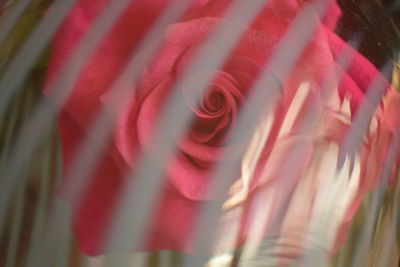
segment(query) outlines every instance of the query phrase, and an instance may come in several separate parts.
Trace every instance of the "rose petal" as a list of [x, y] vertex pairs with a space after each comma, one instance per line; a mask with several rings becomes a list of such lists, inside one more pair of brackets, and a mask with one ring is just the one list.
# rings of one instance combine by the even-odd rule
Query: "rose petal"
[[202, 168], [196, 165], [186, 156], [179, 152], [171, 159], [171, 160], [168, 166], [168, 175], [171, 182], [180, 193], [187, 198], [193, 200], [205, 200], [208, 188], [210, 175], [210, 168]]
[[[120, 193], [122, 186], [121, 164], [115, 161], [113, 154], [107, 153], [110, 149], [108, 147], [108, 151], [102, 151], [100, 159], [94, 167], [94, 171], [90, 173], [88, 177], [84, 177], [88, 180], [88, 185], [79, 199], [73, 199], [78, 202], [76, 207], [74, 207], [73, 220], [73, 229], [77, 237], [79, 246], [82, 251], [90, 255], [97, 255], [103, 252], [106, 234], [115, 205], [117, 199]], [[80, 147], [80, 141], [86, 137], [85, 133], [69, 114], [62, 113], [59, 119], [60, 123], [61, 137], [63, 148], [63, 152], [64, 174], [68, 173], [70, 167]], [[68, 185], [69, 180], [64, 179], [59, 190], [62, 195], [69, 199], [70, 192], [65, 191]]]

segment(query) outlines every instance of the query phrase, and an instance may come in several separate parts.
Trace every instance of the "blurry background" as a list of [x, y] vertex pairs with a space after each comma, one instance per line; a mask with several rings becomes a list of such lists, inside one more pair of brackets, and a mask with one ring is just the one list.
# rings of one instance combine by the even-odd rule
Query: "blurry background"
[[[57, 245], [57, 266], [96, 266], [97, 263], [80, 254], [76, 247], [69, 228], [69, 210], [54, 197], [60, 175], [60, 150], [57, 129], [53, 127], [36, 151], [34, 157], [22, 167], [24, 176], [17, 188], [12, 194], [12, 200], [4, 215], [6, 219], [4, 225], [0, 224], [0, 266], [41, 266], [38, 255], [46, 252], [46, 246]], [[400, 65], [398, 65], [400, 46], [400, 0], [338, 0], [344, 13], [336, 32], [346, 41], [355, 38], [361, 40], [359, 51], [363, 54], [378, 68], [390, 61], [393, 66], [393, 77], [388, 77], [399, 90]], [[48, 45], [31, 69], [27, 78], [23, 82], [21, 90], [15, 95], [4, 113], [0, 113], [0, 168], [4, 168], [22, 124], [28, 119], [34, 106], [40, 98], [50, 50]], [[9, 32], [0, 32], [0, 72], [2, 76], [12, 59], [23, 46], [27, 38], [42, 17], [53, 0], [0, 0], [0, 25], [4, 25], [6, 18], [13, 7], [23, 2], [28, 4], [16, 18], [16, 22]], [[400, 242], [399, 221], [399, 200], [400, 188], [396, 186], [385, 193], [384, 202], [379, 208], [379, 215], [375, 223], [373, 239], [366, 259], [368, 266], [379, 266], [380, 256], [391, 238], [396, 242], [390, 250], [390, 261], [387, 266], [399, 266], [399, 246]], [[370, 207], [371, 199], [368, 195], [354, 219], [348, 241], [331, 263], [331, 266], [350, 266], [354, 249], [360, 242], [360, 230]], [[137, 253], [133, 258], [137, 261], [134, 266], [179, 266], [179, 262], [184, 255], [174, 252]], [[43, 244], [49, 208], [58, 204], [60, 209], [65, 209], [64, 218], [59, 219], [60, 244]], [[394, 227], [397, 236], [393, 236], [390, 230]]]

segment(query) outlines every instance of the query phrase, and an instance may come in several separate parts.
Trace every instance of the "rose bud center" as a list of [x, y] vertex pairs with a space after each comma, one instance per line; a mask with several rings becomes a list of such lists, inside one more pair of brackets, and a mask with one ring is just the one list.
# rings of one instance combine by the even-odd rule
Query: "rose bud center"
[[200, 98], [195, 101], [193, 97], [190, 97], [190, 93], [184, 91], [188, 106], [194, 114], [192, 125], [189, 130], [188, 135], [195, 143], [206, 143], [212, 145], [221, 145], [223, 142], [227, 133], [231, 127], [232, 121], [236, 120], [237, 112], [240, 105], [244, 98], [241, 92], [243, 91], [233, 76], [223, 71], [217, 71], [216, 76], [210, 85], [200, 96]]
[[212, 92], [214, 93], [210, 93], [207, 98], [205, 104], [205, 109], [211, 112], [213, 112], [217, 111], [223, 106], [224, 102], [224, 98], [222, 94], [223, 93], [216, 92]]

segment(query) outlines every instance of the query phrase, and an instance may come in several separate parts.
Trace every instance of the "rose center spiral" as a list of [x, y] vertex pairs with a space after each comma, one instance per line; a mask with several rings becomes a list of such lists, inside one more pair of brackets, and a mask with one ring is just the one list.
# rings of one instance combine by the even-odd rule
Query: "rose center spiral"
[[220, 110], [224, 107], [225, 103], [225, 98], [223, 94], [224, 93], [219, 92], [216, 90], [212, 90], [210, 93], [206, 94], [206, 95], [205, 99], [202, 99], [200, 104], [202, 111], [211, 115], [212, 114], [219, 111]]
[[221, 94], [215, 93], [213, 94], [211, 94], [209, 98], [210, 100], [210, 104], [212, 105], [208, 105], [208, 109], [209, 107], [211, 110], [220, 108], [222, 104], [223, 98]]

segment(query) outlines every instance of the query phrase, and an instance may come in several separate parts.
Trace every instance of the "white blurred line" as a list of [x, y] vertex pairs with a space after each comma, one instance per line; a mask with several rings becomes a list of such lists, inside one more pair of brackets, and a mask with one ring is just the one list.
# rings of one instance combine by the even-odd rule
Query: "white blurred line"
[[[377, 107], [381, 101], [382, 97], [385, 92], [387, 88], [387, 81], [382, 75], [378, 74], [375, 77], [368, 88], [365, 97], [358, 110], [347, 134], [344, 141], [341, 146], [341, 150], [339, 156], [339, 164], [338, 169], [343, 164], [347, 155], [351, 157], [355, 155], [356, 151], [358, 150], [361, 145], [364, 136], [367, 132], [373, 115]], [[388, 62], [382, 69], [382, 74], [387, 74], [392, 68], [391, 62]]]
[[356, 249], [351, 266], [354, 267], [365, 266], [362, 264], [366, 261], [366, 257], [372, 238], [375, 222], [378, 215], [379, 208], [381, 207], [385, 191], [390, 175], [391, 169], [396, 160], [397, 154], [400, 148], [400, 126], [398, 126], [394, 133], [392, 141], [381, 172], [378, 181], [379, 181], [379, 185], [373, 195], [372, 205], [370, 209], [360, 236], [361, 240], [359, 242], [360, 245]]
[[43, 50], [76, 0], [57, 0], [52, 5], [35, 28], [17, 54], [10, 63], [4, 74], [1, 76], [0, 83], [0, 88], [3, 88], [0, 92], [0, 116], [4, 113], [11, 99], [17, 92], [21, 90], [21, 86], [35, 62], [41, 54]]
[[49, 188], [50, 180], [51, 170], [53, 166], [51, 164], [55, 161], [51, 161], [50, 148], [46, 153], [44, 159], [41, 159], [41, 176], [39, 188], [39, 197], [35, 211], [35, 218], [32, 220], [33, 224], [30, 236], [29, 248], [27, 253], [26, 260], [26, 267], [34, 267], [37, 260], [36, 256], [39, 255], [41, 247], [41, 243], [43, 240], [43, 234], [45, 226], [46, 212], [46, 208], [49, 197], [50, 199]]
[[[23, 125], [16, 142], [13, 152], [7, 165], [1, 166], [4, 171], [0, 197], [0, 230], [3, 228], [5, 207], [6, 207], [14, 187], [18, 180], [20, 172], [32, 156], [41, 139], [49, 129], [55, 114], [66, 99], [82, 68], [87, 61], [88, 57], [94, 52], [96, 47], [113, 25], [120, 15], [131, 1], [129, 0], [116, 0], [110, 2], [103, 13], [98, 16], [89, 32], [84, 36], [82, 41], [57, 75], [54, 82], [50, 86], [49, 90], [50, 94], [49, 97], [54, 103], [43, 101], [39, 103], [34, 112], [32, 118]], [[62, 19], [69, 9], [66, 4], [73, 5], [65, 0], [64, 5], [53, 7], [55, 11], [48, 13], [36, 30], [38, 33], [33, 33], [19, 55], [17, 56], [0, 84], [6, 84], [10, 91], [22, 78], [18, 75], [12, 76], [15, 71], [23, 71], [20, 75], [24, 75], [24, 67], [27, 74], [31, 65], [29, 59], [23, 65], [19, 64], [23, 56], [29, 56], [33, 63], [35, 59], [35, 54], [30, 52], [36, 47], [37, 53], [41, 52], [40, 48], [45, 45], [52, 34], [56, 29], [57, 21]], [[5, 101], [5, 106], [7, 101], [7, 94], [4, 98], [0, 98], [0, 102]], [[54, 238], [58, 235], [51, 235], [50, 238]], [[43, 36], [42, 30], [48, 35]], [[40, 38], [40, 42], [38, 42], [37, 38]], [[2, 108], [0, 103], [0, 113]], [[55, 247], [49, 247], [50, 250]]]
[[[120, 207], [115, 215], [116, 220], [111, 230], [109, 245], [109, 249], [114, 250], [118, 248], [135, 250], [140, 246], [146, 233], [145, 228], [152, 214], [154, 205], [158, 199], [166, 162], [175, 150], [175, 139], [183, 135], [192, 118], [192, 114], [187, 110], [185, 104], [178, 101], [180, 93], [179, 87], [188, 83], [192, 73], [202, 69], [217, 69], [224, 63], [226, 58], [242, 36], [246, 28], [237, 27], [228, 27], [224, 22], [217, 25], [211, 36], [201, 48], [186, 71], [181, 75], [181, 79], [175, 84], [172, 95], [168, 100], [159, 122], [155, 128], [152, 144], [155, 149], [153, 155], [146, 155], [137, 161], [137, 168], [136, 173], [128, 173], [129, 184], [122, 199]], [[236, 23], [246, 25], [253, 19], [265, 2], [260, 0], [254, 1], [250, 4], [244, 1], [236, 0], [231, 5], [223, 17]], [[198, 99], [202, 90], [195, 90], [199, 88], [204, 89], [213, 77], [210, 73], [194, 87], [188, 89], [192, 91], [194, 99]]]
[[[315, 16], [324, 16], [330, 1], [315, 1], [313, 4], [305, 8], [300, 12], [292, 23], [290, 28], [278, 46], [279, 48], [272, 57], [269, 69], [280, 77], [284, 77], [291, 69], [301, 53], [312, 37], [318, 22]], [[248, 129], [253, 129], [257, 122], [259, 114], [257, 114], [261, 107], [272, 104], [267, 100], [272, 100], [277, 93], [275, 77], [266, 69], [265, 69], [252, 91], [247, 104], [250, 108], [244, 110], [238, 120], [237, 128], [232, 139], [234, 143], [241, 143], [248, 139], [252, 132]], [[207, 226], [216, 222], [220, 212], [221, 204], [212, 202], [206, 204], [201, 208], [199, 223], [199, 228], [195, 234], [195, 248], [199, 249], [200, 253], [207, 251], [212, 240], [213, 234]], [[234, 176], [235, 166], [240, 160], [243, 151], [235, 151], [234, 160], [231, 154], [228, 161], [225, 161], [218, 165], [213, 176], [210, 188], [212, 197], [221, 198], [225, 193], [232, 182], [229, 178]], [[185, 262], [182, 266], [195, 266], [188, 262]], [[293, 43], [297, 44], [293, 48]]]
[[[78, 202], [88, 182], [86, 177], [97, 160], [99, 155], [99, 151], [102, 149], [108, 138], [113, 126], [113, 122], [119, 109], [118, 105], [125, 96], [133, 94], [132, 85], [138, 77], [142, 69], [150, 60], [162, 39], [163, 33], [166, 27], [179, 18], [191, 3], [191, 1], [185, 1], [183, 4], [181, 0], [174, 0], [154, 24], [152, 28], [147, 34], [137, 49], [132, 54], [128, 64], [120, 75], [110, 88], [109, 96], [113, 105], [106, 108], [109, 109], [99, 111], [95, 119], [95, 122], [91, 125], [88, 136], [84, 141], [83, 145], [79, 150], [70, 170], [65, 179], [69, 181], [66, 185], [66, 191], [74, 201], [73, 206]], [[58, 216], [56, 209], [50, 219], [51, 222]], [[64, 101], [61, 96], [60, 101]]]
[[[9, 161], [1, 166], [3, 173], [0, 190], [0, 231], [3, 229], [4, 211], [14, 187], [19, 179], [19, 173], [31, 158], [35, 150], [44, 136], [51, 126], [55, 115], [68, 96], [82, 68], [99, 43], [110, 29], [116, 20], [130, 2], [130, 0], [115, 0], [105, 7], [105, 11], [98, 16], [89, 32], [84, 37], [72, 55], [64, 65], [53, 81], [49, 88], [49, 97], [53, 103], [45, 100], [40, 102], [33, 112], [32, 117], [23, 124], [17, 138]], [[62, 5], [58, 2], [56, 2], [37, 27], [14, 60], [4, 75], [0, 83], [0, 88], [5, 89], [0, 92], [0, 115], [4, 110], [10, 98], [20, 84], [44, 46], [57, 28], [58, 25], [66, 14], [73, 3], [73, 0], [64, 0]]]
[[[329, 98], [333, 91], [338, 89], [335, 83], [339, 82], [339, 84], [354, 58], [355, 51], [359, 45], [359, 40], [349, 40], [349, 46], [342, 49], [336, 57], [336, 64], [329, 69], [328, 73], [323, 82], [322, 87], [322, 93], [321, 98], [324, 107], [327, 102]], [[313, 251], [304, 255], [301, 259], [301, 264], [305, 264], [307, 266], [317, 266], [323, 263], [319, 262], [326, 255], [322, 255], [322, 254], [327, 252], [325, 251]], [[310, 126], [307, 120], [313, 120], [312, 117], [315, 117], [318, 113], [311, 107], [306, 113], [304, 121], [300, 127], [303, 129], [308, 129]], [[315, 225], [309, 225], [307, 236], [308, 239], [304, 240], [306, 250], [310, 251], [312, 248], [312, 244], [307, 243], [309, 238], [313, 238], [312, 236], [314, 233], [311, 227], [318, 226], [314, 224]], [[338, 69], [334, 68], [337, 66], [341, 67]], [[316, 237], [320, 239], [320, 236]], [[322, 253], [319, 255], [317, 254]]]
[[21, 15], [30, 2], [30, 0], [20, 0], [16, 2], [16, 4], [11, 7], [11, 10], [7, 11], [6, 10], [6, 14], [0, 21], [0, 45], [3, 43], [10, 31]]
[[305, 102], [311, 91], [311, 86], [310, 82], [303, 82], [299, 87], [292, 101], [291, 102], [289, 109], [287, 111], [279, 132], [279, 136], [284, 136], [288, 134], [289, 134], [302, 107], [304, 106]]
[[88, 131], [88, 135], [84, 141], [75, 158], [65, 179], [68, 181], [65, 190], [74, 201], [78, 201], [88, 182], [85, 178], [90, 172], [99, 158], [99, 152], [107, 142], [113, 128], [116, 117], [121, 108], [121, 104], [123, 100], [133, 97], [135, 90], [131, 88], [137, 81], [143, 67], [149, 63], [154, 53], [159, 46], [162, 40], [163, 33], [167, 26], [178, 19], [188, 7], [192, 1], [186, 1], [183, 5], [181, 0], [174, 0], [157, 21], [139, 46], [131, 55], [128, 63], [120, 75], [113, 83], [108, 91], [108, 96], [111, 100], [106, 108], [99, 111], [95, 118], [94, 122]]

